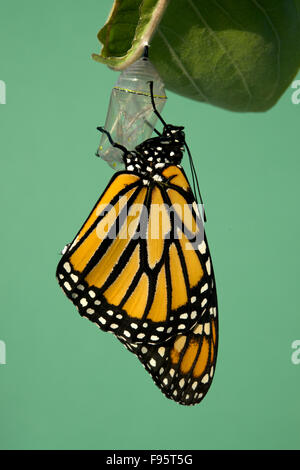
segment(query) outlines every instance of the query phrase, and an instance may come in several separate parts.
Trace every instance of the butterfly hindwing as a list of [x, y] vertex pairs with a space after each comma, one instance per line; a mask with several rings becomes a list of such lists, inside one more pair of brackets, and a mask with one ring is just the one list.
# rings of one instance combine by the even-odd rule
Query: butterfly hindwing
[[183, 405], [194, 405], [199, 403], [205, 396], [210, 387], [215, 372], [218, 343], [218, 326], [217, 303], [216, 295], [214, 290], [211, 295], [209, 302], [205, 311], [192, 329], [184, 334], [178, 335], [159, 345], [145, 345], [129, 343], [119, 338], [129, 350], [137, 356], [156, 384], [167, 397]]

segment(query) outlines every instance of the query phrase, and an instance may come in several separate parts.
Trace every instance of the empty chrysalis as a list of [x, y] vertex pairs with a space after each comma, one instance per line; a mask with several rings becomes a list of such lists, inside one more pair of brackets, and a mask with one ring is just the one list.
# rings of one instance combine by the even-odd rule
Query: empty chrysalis
[[[148, 47], [145, 45], [144, 55], [121, 73], [116, 84], [112, 89], [109, 106], [105, 123], [105, 130], [109, 132], [114, 142], [124, 146], [129, 150], [133, 150], [138, 145], [142, 142], [151, 137], [158, 116], [153, 112], [149, 87], [149, 81], [153, 82], [153, 91], [155, 103], [159, 113], [163, 109], [166, 99], [164, 84], [155, 68], [150, 61], [148, 57]], [[101, 140], [96, 155], [102, 158], [114, 169], [120, 169], [124, 167], [123, 159], [121, 150], [112, 146], [106, 134], [102, 133]]]

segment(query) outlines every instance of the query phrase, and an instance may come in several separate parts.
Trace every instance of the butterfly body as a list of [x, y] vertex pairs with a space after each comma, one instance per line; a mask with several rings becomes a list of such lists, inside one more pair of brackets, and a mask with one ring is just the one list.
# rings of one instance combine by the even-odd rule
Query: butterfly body
[[125, 166], [127, 171], [132, 171], [140, 175], [144, 178], [143, 184], [148, 185], [152, 182], [167, 182], [167, 180], [163, 178], [162, 171], [166, 166], [172, 164], [179, 165], [183, 157], [184, 143], [184, 134], [181, 127], [169, 126], [164, 128], [164, 130], [161, 136], [148, 139], [138, 146], [136, 147], [135, 151], [128, 152], [124, 157]]

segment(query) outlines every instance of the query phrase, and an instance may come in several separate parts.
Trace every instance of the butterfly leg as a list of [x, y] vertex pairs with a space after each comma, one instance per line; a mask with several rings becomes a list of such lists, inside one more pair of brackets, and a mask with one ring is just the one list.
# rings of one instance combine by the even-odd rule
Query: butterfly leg
[[109, 132], [102, 127], [97, 127], [97, 131], [98, 130], [103, 133], [106, 134], [108, 139], [112, 146], [118, 148], [124, 152], [126, 155], [128, 152], [127, 148], [122, 145], [118, 144], [119, 143], [114, 142]]

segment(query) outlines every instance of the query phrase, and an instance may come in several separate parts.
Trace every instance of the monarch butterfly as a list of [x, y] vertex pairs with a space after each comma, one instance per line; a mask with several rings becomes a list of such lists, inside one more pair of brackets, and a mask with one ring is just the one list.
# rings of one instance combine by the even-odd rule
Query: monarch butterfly
[[[184, 405], [192, 405], [200, 402], [210, 386], [214, 372], [217, 353], [218, 331], [216, 287], [211, 259], [200, 213], [185, 173], [180, 164], [185, 147], [191, 159], [182, 126], [167, 125], [156, 109], [153, 94], [153, 82], [150, 82], [151, 100], [154, 111], [164, 125], [163, 132], [139, 145], [132, 151], [113, 141], [109, 133], [102, 128], [97, 128], [106, 134], [112, 145], [122, 150], [125, 170], [115, 174], [75, 238], [66, 248], [57, 269], [57, 279], [64, 292], [76, 306], [81, 316], [87, 317], [101, 329], [112, 333], [132, 352], [137, 356], [166, 396]], [[192, 164], [192, 177], [195, 182], [195, 172]], [[156, 236], [152, 236], [156, 229]]]

